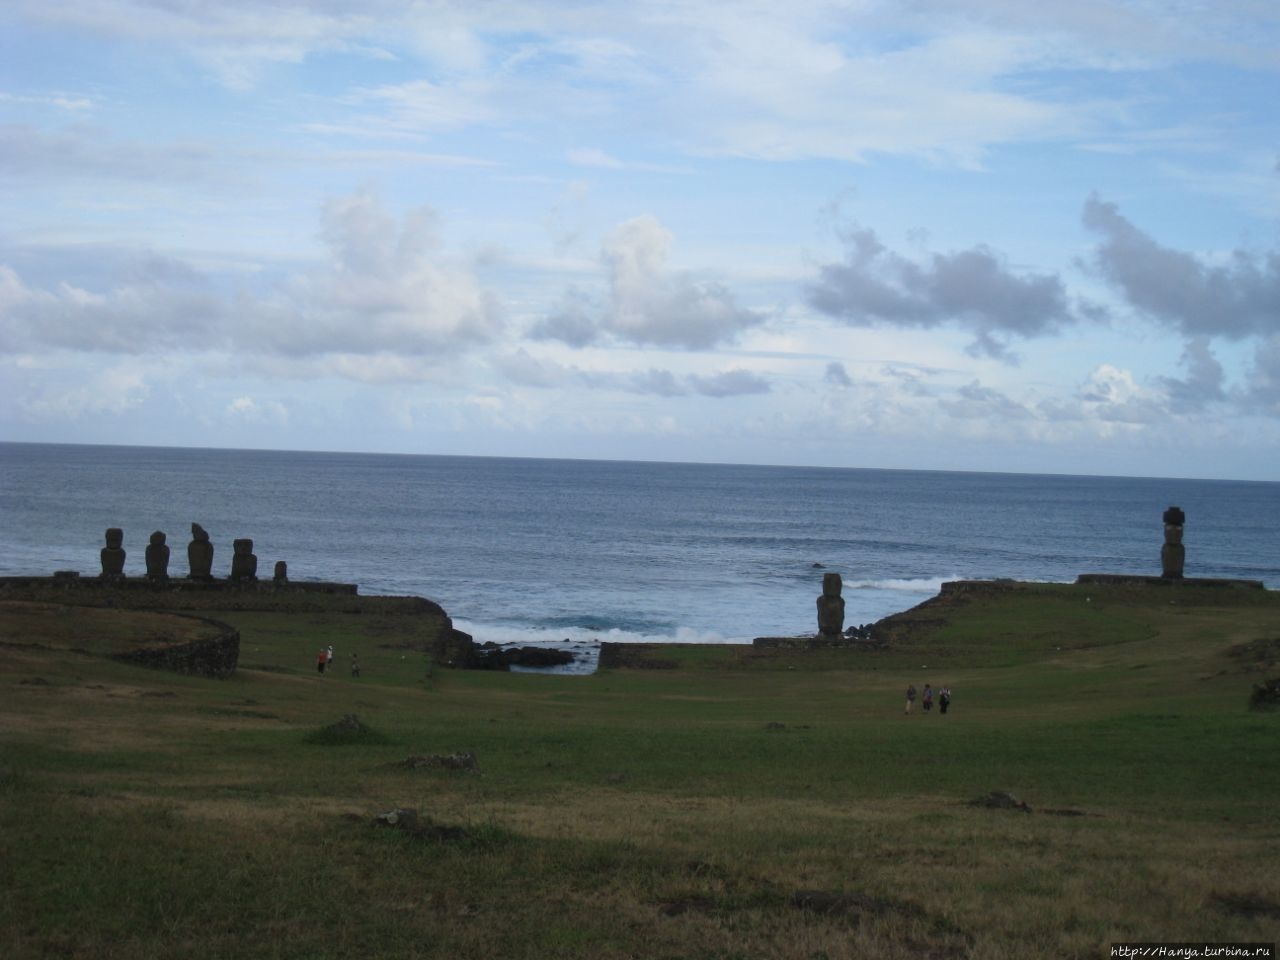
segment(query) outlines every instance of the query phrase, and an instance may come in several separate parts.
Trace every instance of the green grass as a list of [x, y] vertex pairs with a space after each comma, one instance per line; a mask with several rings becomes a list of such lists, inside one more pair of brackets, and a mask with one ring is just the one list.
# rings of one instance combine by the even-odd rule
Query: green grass
[[[1114, 940], [1273, 941], [1280, 926], [1278, 714], [1247, 710], [1249, 692], [1270, 670], [1269, 642], [1280, 635], [1280, 604], [1273, 593], [1028, 585], [985, 597], [942, 602], [902, 618], [936, 622], [901, 631], [884, 650], [789, 652], [707, 647], [654, 652], [677, 666], [573, 677], [432, 670], [422, 650], [439, 623], [389, 610], [207, 611], [242, 631], [242, 669], [223, 682], [142, 670], [57, 646], [6, 646], [0, 665], [0, 949], [4, 957], [599, 958], [1100, 957]], [[954, 688], [952, 713], [903, 716], [903, 690], [926, 681]], [[375, 814], [408, 806], [448, 831], [410, 835], [372, 825]], [[480, 772], [398, 767], [405, 756], [469, 751], [479, 758]], [[994, 789], [1028, 800], [1033, 814], [984, 809], [967, 802]], [[367, 727], [352, 743], [322, 731], [352, 713]], [[315, 650], [334, 642], [340, 668], [323, 678], [314, 672]], [[825, 893], [824, 908], [797, 906], [800, 891]], [[350, 678], [342, 658], [358, 651], [363, 677]]]

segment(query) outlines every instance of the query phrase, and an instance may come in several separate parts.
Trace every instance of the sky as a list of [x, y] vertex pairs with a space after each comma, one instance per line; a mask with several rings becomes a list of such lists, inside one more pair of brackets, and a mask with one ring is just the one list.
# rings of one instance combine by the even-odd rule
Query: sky
[[1037, 0], [562, 2], [364, 0], [8, 0], [0, 6], [0, 440], [1280, 480], [1280, 6], [1271, 0]]

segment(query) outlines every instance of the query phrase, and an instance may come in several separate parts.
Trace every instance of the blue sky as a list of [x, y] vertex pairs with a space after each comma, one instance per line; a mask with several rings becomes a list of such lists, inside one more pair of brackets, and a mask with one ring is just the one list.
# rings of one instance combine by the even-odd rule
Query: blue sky
[[1280, 8], [1269, 2], [795, 2], [459, 3], [118, 0], [10, 0], [0, 21], [0, 439], [19, 440], [1278, 479], [1280, 428]]

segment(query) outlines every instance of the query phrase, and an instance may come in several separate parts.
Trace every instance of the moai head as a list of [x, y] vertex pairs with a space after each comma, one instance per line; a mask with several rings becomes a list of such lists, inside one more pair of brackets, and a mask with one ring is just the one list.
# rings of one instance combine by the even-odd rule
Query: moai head
[[842, 594], [842, 579], [840, 573], [825, 573], [823, 577], [823, 595], [830, 597], [840, 597]]
[[202, 526], [197, 523], [192, 523], [191, 528], [192, 540], [198, 542], [209, 542], [210, 538], [208, 533]]
[[275, 562], [274, 569], [274, 573], [273, 578], [275, 582], [284, 583], [288, 581], [287, 568], [287, 563], [282, 560]]

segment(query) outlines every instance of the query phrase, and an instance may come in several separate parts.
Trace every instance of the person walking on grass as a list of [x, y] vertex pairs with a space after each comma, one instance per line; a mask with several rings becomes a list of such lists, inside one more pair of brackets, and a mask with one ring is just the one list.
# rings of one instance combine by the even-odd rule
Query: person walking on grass
[[350, 668], [352, 678], [360, 678], [360, 666], [357, 658], [357, 654], [353, 652], [351, 655], [351, 664]]
[[332, 644], [327, 647], [326, 656], [327, 654], [326, 667], [332, 667], [335, 653], [334, 652], [334, 648]]
[[904, 714], [909, 715], [917, 695], [917, 691], [913, 684], [909, 684], [906, 693], [906, 704]]
[[930, 684], [926, 683], [923, 690], [922, 697], [922, 707], [925, 712], [930, 712], [932, 708], [934, 695], [933, 689], [931, 688]]
[[323, 648], [321, 648], [318, 655], [317, 662], [317, 670], [320, 675], [324, 675], [328, 659], [327, 651]]
[[944, 686], [941, 690], [939, 697], [940, 713], [945, 715], [948, 711], [951, 700], [951, 693], [950, 688]]

